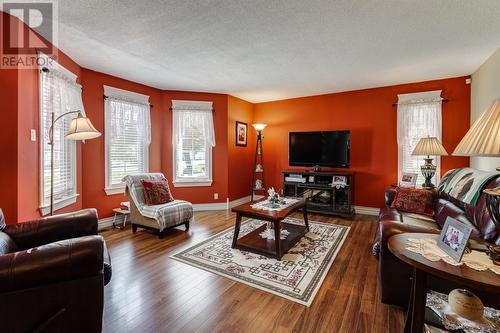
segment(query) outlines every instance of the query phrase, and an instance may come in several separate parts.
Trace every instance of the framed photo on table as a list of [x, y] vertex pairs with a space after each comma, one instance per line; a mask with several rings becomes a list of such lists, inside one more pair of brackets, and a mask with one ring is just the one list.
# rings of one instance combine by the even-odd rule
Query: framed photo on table
[[399, 186], [401, 187], [410, 188], [415, 188], [418, 175], [417, 173], [413, 173], [403, 172]]
[[247, 144], [248, 127], [247, 123], [236, 121], [236, 146], [240, 146], [245, 147], [247, 146]]
[[447, 217], [444, 225], [437, 242], [438, 247], [440, 248], [457, 262], [461, 262], [460, 261], [464, 253], [472, 231], [472, 228], [466, 225], [451, 217]]

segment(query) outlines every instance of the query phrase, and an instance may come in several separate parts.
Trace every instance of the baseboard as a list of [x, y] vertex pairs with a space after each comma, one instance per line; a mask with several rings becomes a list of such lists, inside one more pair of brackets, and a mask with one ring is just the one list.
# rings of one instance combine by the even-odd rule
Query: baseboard
[[[114, 218], [112, 215], [111, 217], [107, 217], [102, 219], [99, 219], [98, 224], [98, 230], [101, 230], [107, 228], [112, 227]], [[125, 215], [124, 215], [121, 214], [116, 217], [115, 224], [120, 225], [122, 225]]]
[[193, 204], [193, 210], [196, 211], [206, 211], [223, 210], [227, 210], [228, 203], [205, 203], [203, 204]]
[[368, 215], [377, 216], [379, 215], [380, 209], [379, 208], [360, 206], [354, 206], [355, 212], [355, 213], [360, 214]]

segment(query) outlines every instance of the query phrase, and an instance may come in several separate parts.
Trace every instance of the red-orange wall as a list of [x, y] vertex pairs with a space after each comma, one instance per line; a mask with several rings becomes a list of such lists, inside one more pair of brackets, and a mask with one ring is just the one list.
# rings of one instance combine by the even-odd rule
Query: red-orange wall
[[[354, 91], [299, 98], [255, 104], [254, 122], [268, 123], [268, 127], [264, 131], [265, 173], [268, 186], [282, 187], [281, 171], [288, 169], [288, 132], [293, 131], [322, 130], [351, 130], [351, 171], [355, 171], [355, 205], [380, 208], [383, 204], [383, 190], [397, 181], [397, 170], [398, 158], [396, 135], [397, 110], [391, 104], [397, 102], [397, 94], [410, 93], [443, 89], [442, 96], [449, 99], [449, 103], [443, 105], [443, 144], [450, 154], [468, 130], [470, 123], [470, 86], [465, 84], [465, 77], [447, 79]], [[469, 158], [448, 156], [442, 158], [441, 171], [443, 173], [452, 168], [469, 166]]]
[[149, 167], [151, 172], [161, 172], [161, 134], [162, 130], [161, 121], [162, 114], [161, 97], [161, 90], [157, 89], [87, 69], [82, 69], [82, 85], [84, 89], [82, 96], [86, 113], [94, 125], [103, 135], [98, 138], [86, 141], [82, 149], [82, 166], [83, 174], [81, 195], [83, 199], [83, 207], [90, 207], [97, 208], [100, 217], [111, 216], [113, 208], [118, 207], [120, 202], [128, 200], [123, 193], [109, 196], [105, 193], [105, 142], [104, 119], [104, 90], [103, 85], [119, 88], [150, 96], [150, 103], [154, 106], [151, 110], [151, 143], [149, 149]]
[[[108, 195], [104, 192], [105, 183], [104, 108], [103, 93], [103, 85], [106, 85], [150, 96], [151, 110], [151, 142], [149, 150], [149, 172], [163, 172], [168, 180], [172, 183], [172, 113], [169, 109], [173, 99], [189, 100], [212, 101], [215, 109], [214, 116], [214, 125], [216, 132], [216, 145], [213, 149], [213, 182], [211, 187], [177, 188], [171, 185], [171, 189], [174, 197], [197, 203], [225, 202], [227, 195], [227, 138], [225, 130], [227, 115], [227, 95], [191, 92], [163, 91], [119, 78], [83, 68], [82, 73], [84, 91], [83, 100], [87, 115], [91, 118], [94, 125], [104, 135], [96, 139], [90, 140], [83, 146], [83, 179], [82, 196], [84, 200], [83, 207], [96, 207], [101, 217], [111, 216], [113, 208], [117, 207], [121, 201], [129, 200], [122, 194]], [[219, 200], [214, 200], [214, 193], [219, 193]]]
[[0, 163], [0, 183], [2, 187], [0, 191], [0, 207], [5, 215], [6, 221], [17, 221], [17, 169], [17, 113], [18, 71], [13, 69], [0, 69], [0, 115], [1, 119], [0, 124], [0, 155], [3, 159]]
[[[229, 200], [235, 200], [251, 195], [256, 136], [255, 130], [252, 126], [253, 120], [254, 104], [232, 96], [228, 96], [228, 121], [227, 125], [228, 145], [228, 182]], [[246, 147], [236, 146], [236, 121], [245, 122], [248, 126], [248, 142]]]
[[[40, 140], [39, 129], [39, 69], [23, 69], [1, 70], [0, 76], [2, 84], [0, 91], [2, 104], [2, 128], [1, 133], [5, 136], [5, 140], [1, 140], [0, 148], [2, 153], [6, 158], [2, 164], [0, 174], [7, 179], [1, 183], [5, 186], [5, 198], [0, 197], [0, 206], [6, 213], [8, 223], [32, 219], [40, 216], [39, 211], [40, 200], [39, 195], [40, 190], [39, 161]], [[61, 51], [57, 50], [57, 61], [66, 68], [80, 77], [80, 68], [77, 64]], [[81, 194], [81, 150], [78, 144], [77, 149], [77, 192]], [[16, 27], [19, 31], [27, 26], [23, 22], [2, 12], [2, 22], [12, 22], [17, 23]], [[76, 203], [64, 208], [58, 212], [65, 212], [80, 209], [82, 205], [81, 197], [78, 197]], [[30, 129], [35, 129], [37, 133], [37, 139], [34, 143], [30, 138]], [[7, 19], [12, 17], [12, 21]]]

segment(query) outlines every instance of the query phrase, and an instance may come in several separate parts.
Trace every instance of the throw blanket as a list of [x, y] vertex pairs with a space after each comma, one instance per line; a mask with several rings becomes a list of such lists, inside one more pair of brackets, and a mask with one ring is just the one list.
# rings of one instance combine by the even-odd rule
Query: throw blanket
[[490, 180], [500, 175], [498, 172], [490, 172], [482, 171], [470, 168], [461, 168], [448, 171], [449, 175], [438, 185], [438, 190], [448, 194], [448, 195], [468, 204], [476, 205], [483, 189]]
[[142, 182], [140, 181], [145, 179], [152, 180], [166, 179], [161, 173], [152, 173], [148, 174], [137, 175], [124, 177], [123, 180], [128, 188], [129, 194], [136, 205], [141, 215], [154, 219], [158, 222], [160, 232], [161, 231], [168, 227], [175, 225], [181, 221], [191, 220], [193, 216], [193, 208], [191, 203], [183, 200], [175, 200], [165, 204], [148, 206], [145, 203]]

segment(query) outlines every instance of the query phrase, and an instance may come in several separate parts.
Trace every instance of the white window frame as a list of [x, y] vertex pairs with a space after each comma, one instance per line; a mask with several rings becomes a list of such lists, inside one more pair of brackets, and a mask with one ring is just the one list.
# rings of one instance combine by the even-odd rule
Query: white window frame
[[[208, 178], [198, 179], [177, 177], [177, 173], [176, 148], [175, 146], [176, 142], [176, 127], [174, 121], [175, 117], [172, 111], [172, 150], [173, 172], [173, 183], [174, 187], [208, 187], [212, 185], [213, 181], [213, 147], [209, 146], [206, 152], [206, 157], [208, 173]], [[178, 104], [185, 105], [189, 108], [208, 108], [212, 109], [212, 102], [188, 101], [173, 100], [173, 105]]]
[[[39, 183], [40, 193], [39, 191], [40, 204], [39, 208], [42, 216], [46, 215], [50, 213], [50, 197], [45, 199], [45, 187], [44, 176], [45, 172], [44, 167], [44, 146], [46, 133], [43, 129], [44, 119], [43, 115], [42, 76], [41, 71], [43, 67], [47, 67], [51, 71], [57, 71], [65, 76], [71, 81], [76, 82], [77, 78], [77, 75], [67, 69], [43, 53], [39, 53], [38, 57], [44, 60], [38, 62], [44, 66], [39, 66], [38, 84], [39, 102], [39, 122], [40, 142], [39, 147], [40, 155], [39, 160], [40, 164], [39, 171]], [[71, 180], [74, 185], [73, 193], [69, 195], [54, 201], [54, 211], [64, 208], [75, 203], [79, 194], [77, 193], [78, 189], [77, 174], [77, 154], [76, 143], [74, 141], [71, 162]]]
[[[442, 100], [441, 95], [441, 89], [436, 91], [432, 91], [417, 93], [402, 94], [398, 95], [398, 104], [416, 104], [427, 101], [431, 101]], [[404, 170], [403, 169], [403, 146], [398, 143], [398, 184], [400, 183], [403, 172], [409, 172]], [[430, 156], [433, 158], [433, 162], [436, 166], [436, 172], [432, 180], [437, 185], [440, 180], [441, 156]], [[416, 186], [421, 185], [424, 178], [420, 170], [417, 170], [418, 177]], [[437, 124], [439, 128], [437, 136], [440, 141], [442, 140], [442, 121]], [[418, 156], [419, 160], [421, 160], [419, 167], [420, 167], [425, 163], [424, 156]]]
[[[109, 165], [109, 159], [110, 157], [109, 152], [110, 142], [109, 135], [106, 130], [104, 137], [105, 141], [105, 186], [104, 191], [108, 196], [125, 193], [125, 183], [117, 184], [111, 184]], [[111, 96], [117, 98], [122, 98], [126, 100], [133, 100], [145, 103], [149, 103], [149, 96], [125, 90], [109, 86], [104, 85], [104, 94], [107, 96]], [[143, 146], [144, 151], [143, 155], [145, 160], [143, 162], [144, 172], [149, 172], [149, 143]], [[105, 128], [108, 128], [109, 118], [108, 120], [109, 113], [107, 109], [107, 104], [104, 100], [104, 122]]]

